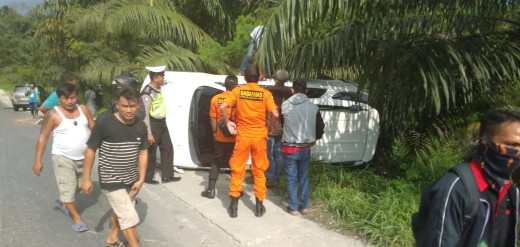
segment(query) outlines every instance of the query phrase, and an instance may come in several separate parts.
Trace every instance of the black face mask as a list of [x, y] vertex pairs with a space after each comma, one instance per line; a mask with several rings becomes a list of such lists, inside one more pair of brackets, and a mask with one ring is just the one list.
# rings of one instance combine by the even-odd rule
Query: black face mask
[[480, 138], [479, 145], [477, 151], [477, 159], [483, 167], [485, 173], [492, 176], [498, 176], [499, 178], [508, 180], [511, 179], [511, 175], [520, 167], [520, 149], [509, 148], [501, 144], [497, 144], [493, 142], [490, 138], [483, 136]]

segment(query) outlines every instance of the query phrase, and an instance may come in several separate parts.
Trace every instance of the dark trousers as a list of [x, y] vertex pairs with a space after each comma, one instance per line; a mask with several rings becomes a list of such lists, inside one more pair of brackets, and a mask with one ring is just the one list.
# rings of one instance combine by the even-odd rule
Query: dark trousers
[[214, 156], [214, 161], [211, 166], [210, 168], [209, 175], [209, 179], [212, 180], [217, 180], [219, 176], [220, 170], [220, 168], [229, 168], [229, 161], [232, 155], [235, 143], [236, 142], [221, 142], [215, 141]]
[[30, 104], [29, 102], [29, 107], [31, 114], [36, 114], [34, 113], [38, 114], [38, 102], [31, 102]]
[[174, 152], [173, 147], [168, 129], [165, 120], [157, 121], [151, 120], [150, 122], [152, 134], [155, 140], [155, 142], [149, 147], [148, 152], [148, 164], [146, 174], [146, 179], [152, 179], [154, 175], [156, 164], [156, 155], [157, 145], [160, 149], [161, 169], [161, 173], [162, 178], [166, 178], [174, 176], [173, 162], [173, 158]]

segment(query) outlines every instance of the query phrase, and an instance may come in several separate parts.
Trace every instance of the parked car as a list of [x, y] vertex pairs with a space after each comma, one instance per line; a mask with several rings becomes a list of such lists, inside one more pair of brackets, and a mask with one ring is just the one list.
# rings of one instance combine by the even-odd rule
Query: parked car
[[[363, 92], [359, 101], [353, 100], [357, 94], [357, 84], [336, 80], [309, 80], [307, 94], [312, 102], [319, 106], [325, 125], [323, 138], [318, 141], [312, 151], [313, 157], [326, 162], [360, 165], [373, 159], [379, 134], [379, 116], [378, 111], [367, 104], [368, 94]], [[209, 116], [210, 101], [213, 96], [225, 90], [224, 85], [225, 75], [215, 75], [203, 73], [166, 71], [165, 76], [166, 83], [162, 88], [167, 109], [166, 123], [169, 129], [175, 152], [174, 159], [174, 165], [183, 167], [192, 168], [209, 166], [213, 161], [214, 149], [214, 141]], [[258, 83], [262, 86], [274, 85], [274, 81], [270, 79]], [[239, 86], [245, 84], [243, 77], [239, 76]], [[142, 88], [148, 84], [150, 80], [147, 76], [143, 83]], [[287, 82], [286, 86], [292, 86], [292, 82]]]
[[[18, 111], [21, 107], [25, 112], [29, 106], [28, 100], [26, 94], [25, 96], [26, 88], [29, 86], [24, 86], [16, 85], [11, 95], [11, 100], [14, 111]], [[40, 93], [40, 101], [41, 103], [46, 99], [48, 95], [46, 91], [43, 87], [37, 86], [38, 89]]]
[[25, 111], [29, 106], [28, 100], [26, 95], [25, 94], [26, 86], [22, 86], [18, 85], [16, 86], [15, 86], [11, 96], [11, 100], [14, 111], [18, 111], [20, 107], [21, 108]]

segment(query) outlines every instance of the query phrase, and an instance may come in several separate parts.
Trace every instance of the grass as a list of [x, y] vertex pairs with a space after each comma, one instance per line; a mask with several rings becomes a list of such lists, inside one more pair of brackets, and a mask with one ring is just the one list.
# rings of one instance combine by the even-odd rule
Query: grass
[[0, 78], [0, 89], [6, 90], [8, 92], [12, 92], [13, 89], [16, 84], [17, 83], [13, 83], [5, 77], [3, 76], [1, 77]]
[[[311, 197], [314, 205], [325, 210], [329, 222], [324, 222], [327, 226], [356, 236], [360, 236], [372, 244], [378, 246], [413, 246], [413, 240], [409, 220], [413, 212], [417, 211], [419, 189], [415, 185], [398, 180], [390, 180], [375, 175], [369, 170], [362, 170], [350, 171], [341, 167], [336, 167], [320, 162], [313, 162], [309, 171], [311, 187]], [[315, 220], [317, 215], [313, 213], [310, 217]]]
[[2, 89], [8, 91], [12, 91], [13, 89], [13, 85], [6, 81], [1, 81], [0, 79], [0, 89]]
[[[450, 167], [461, 161], [464, 153], [460, 147], [453, 145], [451, 139], [443, 143], [438, 143], [431, 148], [429, 160], [422, 163], [411, 163], [401, 155], [400, 149], [396, 151], [392, 167], [401, 167], [404, 177], [391, 179], [379, 176], [376, 171], [370, 168], [353, 170], [316, 161], [312, 162], [309, 169], [311, 210], [306, 217], [326, 227], [345, 234], [363, 239], [375, 246], [414, 246], [414, 241], [411, 226], [411, 215], [418, 211], [420, 196], [423, 188], [444, 173]], [[284, 178], [281, 178], [281, 182], [276, 188], [281, 195], [286, 195]]]

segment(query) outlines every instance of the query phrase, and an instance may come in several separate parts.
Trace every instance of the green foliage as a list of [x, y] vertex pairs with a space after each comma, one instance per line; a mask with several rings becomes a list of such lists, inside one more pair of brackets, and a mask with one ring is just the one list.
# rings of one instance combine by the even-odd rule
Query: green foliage
[[362, 236], [375, 246], [409, 246], [413, 243], [413, 239], [410, 227], [410, 221], [411, 213], [417, 210], [417, 195], [419, 191], [415, 184], [400, 180], [388, 180], [376, 175], [369, 171], [348, 171], [340, 167], [335, 167], [321, 163], [313, 163], [309, 172], [311, 185], [311, 199], [318, 205], [325, 204], [333, 216], [334, 220], [331, 224], [332, 227], [346, 230]]
[[14, 10], [4, 6], [0, 11], [0, 29], [2, 32], [0, 35], [0, 42], [3, 46], [0, 46], [0, 67], [11, 66], [15, 64], [19, 64], [28, 65], [31, 61], [34, 46], [34, 42], [31, 36], [31, 31], [33, 24], [30, 19], [26, 18], [17, 14]]
[[454, 165], [463, 161], [467, 157], [471, 139], [475, 138], [474, 131], [459, 131], [457, 137], [434, 141], [427, 151], [429, 159], [425, 160], [417, 159], [411, 164], [403, 142], [397, 142], [394, 146], [394, 158], [386, 163], [390, 167], [399, 167], [400, 171], [395, 173], [402, 176], [391, 178], [379, 176], [380, 171], [369, 167], [364, 170], [349, 170], [320, 163], [314, 163], [311, 167], [311, 197], [319, 204], [325, 204], [334, 215], [335, 227], [349, 230], [366, 237], [371, 243], [380, 246], [412, 246], [413, 238], [410, 227], [410, 216], [418, 210], [419, 200], [423, 188], [438, 178]]
[[198, 51], [204, 63], [209, 65], [210, 68], [216, 68], [217, 73], [224, 74], [234, 74], [238, 73], [239, 66], [246, 51], [249, 43], [251, 31], [257, 26], [263, 24], [263, 21], [266, 17], [268, 10], [263, 8], [260, 8], [252, 15], [243, 16], [245, 15], [238, 16], [235, 22], [236, 24], [234, 35], [234, 39], [226, 41], [224, 45], [222, 46], [212, 39], [205, 39], [202, 43]]
[[520, 47], [517, 16], [519, 5], [504, 5], [502, 1], [447, 1], [440, 0], [424, 2], [375, 0], [371, 1], [336, 1], [332, 0], [306, 1], [288, 0], [273, 9], [259, 48], [257, 59], [259, 63], [286, 67], [294, 77], [312, 78], [324, 73], [336, 78], [350, 79], [359, 82], [361, 87], [369, 90], [371, 105], [379, 110], [381, 121], [381, 137], [378, 144], [377, 157], [384, 157], [377, 162], [384, 170], [387, 157], [391, 156], [392, 146], [398, 138], [408, 138], [411, 154], [427, 154], [428, 145], [450, 128], [451, 123], [462, 123], [477, 110], [501, 102], [502, 91], [510, 88], [513, 82], [518, 81], [520, 73]]
[[[426, 159], [419, 159], [416, 157], [410, 157], [403, 143], [399, 142], [394, 145], [394, 154], [391, 161], [388, 163], [397, 165], [391, 167], [399, 167], [399, 171], [393, 174], [401, 177], [405, 177], [409, 182], [419, 184], [428, 183], [439, 177], [445, 171], [454, 165], [463, 162], [468, 156], [471, 145], [471, 141], [477, 139], [476, 135], [471, 138], [463, 141], [458, 138], [451, 138], [439, 140], [434, 140], [429, 146]], [[460, 132], [464, 132], [462, 129]]]
[[223, 43], [227, 40], [232, 39], [233, 35], [234, 24], [233, 23], [236, 17], [240, 14], [242, 7], [240, 1], [232, 1], [222, 0], [218, 1], [208, 0], [179, 0], [176, 5], [178, 10], [189, 19], [220, 43]]
[[[99, 84], [108, 85], [114, 75], [125, 73], [135, 74], [144, 79], [145, 74], [144, 66], [149, 65], [166, 64], [170, 70], [228, 73], [228, 52], [221, 50], [215, 40], [224, 41], [231, 29], [231, 20], [236, 17], [239, 7], [236, 2], [222, 1], [177, 1], [157, 0], [152, 2], [140, 0], [111, 0], [105, 1], [73, 2], [49, 1], [40, 8], [40, 13], [45, 16], [38, 28], [36, 37], [45, 44], [47, 56], [69, 70], [79, 72], [85, 84], [90, 85]], [[225, 23], [222, 35], [218, 33], [218, 23]], [[203, 30], [207, 30], [217, 36], [210, 36]], [[210, 23], [210, 25], [198, 26], [197, 24]], [[217, 21], [207, 21], [212, 18]]]
[[429, 161], [410, 164], [401, 141], [395, 145], [394, 160], [388, 162], [388, 167], [402, 167], [401, 177], [395, 178], [390, 178], [377, 175], [380, 171], [371, 168], [352, 170], [319, 162], [313, 162], [310, 167], [309, 173], [311, 196], [314, 206], [324, 205], [333, 216], [333, 221], [330, 226], [348, 231], [364, 237], [372, 244], [376, 246], [412, 246], [414, 242], [410, 222], [412, 214], [418, 210], [420, 195], [424, 187], [437, 179], [455, 164], [462, 162], [467, 155], [466, 146], [460, 146], [458, 139], [448, 139], [435, 142], [429, 150]]
[[[211, 39], [206, 39], [202, 41], [202, 42], [198, 52], [200, 55], [200, 59], [209, 67], [208, 70], [212, 70], [217, 74], [230, 74], [230, 70], [233, 65], [229, 63], [230, 61], [229, 57], [229, 53], [226, 48], [221, 46], [220, 44], [215, 41]], [[209, 68], [214, 68], [210, 69]]]
[[[67, 69], [80, 75], [80, 86], [102, 84], [107, 88], [115, 74], [130, 73], [145, 78], [144, 65], [167, 64], [171, 70], [195, 71], [224, 74], [235, 74], [246, 51], [251, 30], [258, 25], [266, 26], [255, 61], [266, 66], [266, 75], [283, 66], [295, 77], [312, 78], [322, 74], [358, 81], [362, 87], [370, 90], [371, 103], [381, 114], [381, 136], [376, 157], [378, 164], [363, 170], [349, 170], [316, 162], [310, 167], [311, 197], [315, 205], [324, 206], [335, 216], [331, 226], [358, 233], [377, 246], [411, 246], [413, 242], [410, 226], [410, 215], [417, 210], [421, 189], [436, 179], [452, 166], [464, 160], [476, 136], [478, 114], [489, 107], [509, 104], [520, 105], [519, 61], [520, 51], [518, 16], [520, 5], [503, 6], [501, 1], [398, 1], [376, 0], [342, 1], [328, 0], [306, 1], [289, 0], [285, 1], [139, 0], [98, 0], [64, 1], [45, 1], [41, 9], [23, 18], [7, 7], [0, 10], [0, 75], [0, 87], [11, 89], [12, 85], [33, 81], [51, 91], [58, 84], [60, 74]], [[107, 109], [98, 109], [98, 115]], [[105, 101], [111, 100], [107, 92]]]
[[30, 81], [37, 82], [36, 78], [34, 75], [34, 71], [32, 68], [19, 66], [8, 66], [6, 67], [2, 67], [0, 68], [0, 72], [2, 80], [12, 86], [17, 85], [24, 85]]

